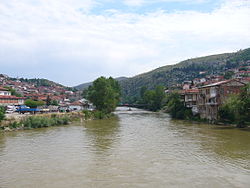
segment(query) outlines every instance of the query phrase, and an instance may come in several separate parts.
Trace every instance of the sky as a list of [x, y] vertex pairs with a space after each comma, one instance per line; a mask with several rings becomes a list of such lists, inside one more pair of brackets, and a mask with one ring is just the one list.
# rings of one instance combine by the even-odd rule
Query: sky
[[100, 76], [109, 76], [116, 77], [125, 76], [130, 77], [163, 66], [177, 63], [183, 60], [208, 55], [236, 51], [250, 47], [250, 0], [0, 0], [0, 73], [6, 74], [12, 77], [37, 78], [46, 78], [68, 86], [72, 86], [91, 81]]

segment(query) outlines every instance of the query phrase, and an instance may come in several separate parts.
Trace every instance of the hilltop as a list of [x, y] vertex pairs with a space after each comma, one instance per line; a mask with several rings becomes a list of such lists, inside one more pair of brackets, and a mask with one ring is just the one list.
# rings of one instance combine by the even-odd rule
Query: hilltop
[[[75, 88], [78, 90], [82, 90], [86, 89], [94, 83], [92, 82], [87, 82], [89, 83], [84, 83], [74, 87]], [[115, 80], [120, 81], [118, 82], [125, 80], [129, 78], [126, 77], [117, 77], [119, 78], [115, 78]]]

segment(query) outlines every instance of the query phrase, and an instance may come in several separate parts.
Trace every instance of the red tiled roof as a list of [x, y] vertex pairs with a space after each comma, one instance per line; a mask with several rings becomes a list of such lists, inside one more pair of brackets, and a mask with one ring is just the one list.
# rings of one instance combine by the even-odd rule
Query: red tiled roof
[[226, 80], [218, 82], [217, 82], [207, 85], [202, 86], [202, 88], [209, 87], [217, 86], [220, 85], [231, 82], [232, 81], [240, 82], [240, 83], [245, 84], [241, 82], [237, 80], [233, 79], [231, 80]]
[[25, 99], [25, 97], [21, 97], [11, 96], [4, 95], [0, 95], [0, 99]]
[[8, 91], [8, 89], [3, 87], [0, 87], [0, 91]]
[[82, 103], [78, 101], [76, 101], [72, 103], [69, 105], [74, 105], [79, 106], [77, 105], [82, 106]]
[[188, 89], [186, 90], [182, 90], [181, 92], [182, 94], [191, 93], [199, 93], [199, 89]]

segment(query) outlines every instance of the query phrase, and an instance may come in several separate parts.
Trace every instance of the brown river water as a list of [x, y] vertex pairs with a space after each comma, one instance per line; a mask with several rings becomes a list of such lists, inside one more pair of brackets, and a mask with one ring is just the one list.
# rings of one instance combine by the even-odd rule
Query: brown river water
[[64, 126], [13, 132], [0, 133], [0, 188], [100, 188], [118, 188], [147, 187], [151, 188], [180, 187], [250, 187], [250, 131], [233, 128], [213, 126], [210, 125], [171, 120], [167, 114], [149, 112], [136, 109], [130, 111], [126, 108], [117, 108], [116, 117], [108, 120], [96, 120]]

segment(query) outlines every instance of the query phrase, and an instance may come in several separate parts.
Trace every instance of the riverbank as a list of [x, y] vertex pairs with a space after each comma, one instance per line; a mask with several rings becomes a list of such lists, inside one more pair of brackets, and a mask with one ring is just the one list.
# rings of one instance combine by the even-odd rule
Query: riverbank
[[86, 119], [84, 113], [80, 112], [71, 112], [67, 113], [58, 113], [38, 114], [33, 115], [29, 114], [21, 114], [23, 115], [17, 114], [11, 114], [6, 116], [5, 120], [3, 120], [0, 124], [0, 131], [12, 131], [30, 129], [38, 128], [55, 126], [66, 125], [70, 123], [71, 122]]

